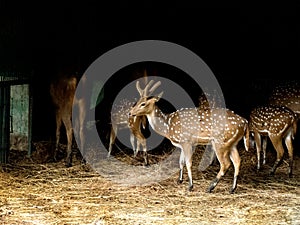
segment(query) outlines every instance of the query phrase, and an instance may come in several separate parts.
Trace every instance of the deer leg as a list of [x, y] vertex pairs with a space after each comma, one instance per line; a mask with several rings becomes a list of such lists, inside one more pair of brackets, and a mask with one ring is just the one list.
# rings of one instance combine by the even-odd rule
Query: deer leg
[[83, 99], [78, 103], [79, 107], [79, 129], [80, 145], [80, 149], [82, 154], [83, 160], [82, 158], [82, 163], [86, 164], [85, 157], [85, 142], [84, 127], [84, 123], [86, 115], [85, 107], [85, 103]]
[[216, 150], [216, 154], [218, 159], [220, 163], [220, 169], [216, 177], [211, 183], [207, 190], [208, 193], [212, 192], [212, 190], [216, 187], [220, 180], [225, 174], [230, 166], [230, 159], [228, 153], [223, 147], [219, 148], [215, 148]]
[[57, 161], [57, 156], [59, 144], [60, 138], [60, 131], [62, 122], [61, 117], [59, 112], [56, 112], [56, 142], [55, 146], [54, 155], [53, 157], [54, 161]]
[[117, 127], [115, 131], [112, 125], [110, 135], [109, 150], [107, 156], [107, 158], [109, 158], [111, 154], [113, 144], [115, 143], [115, 140], [117, 132]]
[[274, 175], [277, 168], [280, 164], [281, 164], [284, 152], [284, 149], [282, 145], [282, 140], [279, 136], [273, 135], [271, 135], [269, 136], [273, 145], [276, 150], [277, 154], [277, 158], [270, 172], [270, 175]]
[[187, 143], [183, 145], [184, 156], [185, 164], [187, 169], [189, 182], [188, 190], [191, 191], [193, 190], [193, 186], [192, 171], [192, 153], [193, 155], [192, 149], [192, 145], [188, 143]]
[[136, 157], [139, 150], [139, 142], [137, 139], [137, 148], [135, 148], [135, 137], [133, 133], [130, 133], [130, 140], [134, 154], [134, 157]]
[[180, 169], [179, 171], [179, 175], [178, 182], [179, 184], [183, 182], [183, 171], [185, 160], [184, 152], [181, 148], [181, 152], [179, 162]]
[[233, 163], [234, 167], [234, 178], [232, 187], [230, 191], [231, 194], [234, 193], [235, 190], [237, 186], [237, 181], [239, 173], [241, 160], [237, 149], [235, 145], [234, 147], [233, 145], [232, 150], [230, 153], [230, 158]]
[[267, 141], [267, 137], [263, 137], [262, 139], [262, 143], [263, 157], [263, 165], [267, 164], [266, 163], [266, 155]]
[[293, 136], [291, 132], [289, 132], [285, 139], [285, 143], [288, 150], [289, 159], [289, 163], [288, 176], [290, 177], [292, 176], [293, 164], [293, 152], [292, 137]]
[[261, 166], [261, 162], [260, 164], [261, 160], [261, 135], [257, 132], [254, 133], [254, 137], [257, 153], [257, 170], [260, 170]]
[[142, 139], [138, 141], [141, 143], [141, 144], [143, 148], [144, 165], [147, 166], [149, 166], [148, 158], [147, 149], [146, 143], [146, 139]]
[[63, 118], [63, 122], [65, 126], [66, 130], [67, 138], [67, 152], [66, 165], [67, 167], [71, 167], [72, 165], [72, 139], [73, 131], [71, 122], [70, 118]]

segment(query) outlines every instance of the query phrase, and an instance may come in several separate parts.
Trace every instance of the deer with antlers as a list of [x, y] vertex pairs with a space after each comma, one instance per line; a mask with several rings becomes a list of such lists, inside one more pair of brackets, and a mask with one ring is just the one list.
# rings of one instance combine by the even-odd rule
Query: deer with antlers
[[[246, 150], [248, 149], [249, 143], [249, 136], [247, 120], [234, 113], [233, 111], [226, 109], [216, 108], [209, 110], [205, 108], [186, 108], [178, 110], [170, 114], [164, 114], [156, 104], [162, 96], [163, 92], [155, 96], [150, 96], [151, 91], [155, 88], [160, 85], [160, 81], [157, 82], [150, 88], [153, 83], [153, 80], [149, 82], [144, 90], [141, 89], [138, 80], [136, 83], [137, 90], [141, 93], [141, 97], [131, 110], [129, 115], [136, 116], [140, 116], [145, 115], [154, 131], [170, 140], [173, 145], [181, 149], [181, 153], [179, 162], [180, 166], [179, 178], [178, 182], [182, 184], [183, 178], [183, 168], [185, 163], [188, 172], [189, 184], [188, 189], [190, 192], [193, 188], [192, 169], [192, 160], [193, 146], [211, 143], [220, 163], [220, 170], [206, 191], [210, 192], [216, 187], [222, 176], [224, 176], [230, 166], [232, 160], [234, 167], [234, 175], [233, 184], [230, 190], [230, 194], [234, 192], [237, 186], [237, 181], [239, 173], [241, 159], [238, 152], [237, 147], [238, 142], [244, 137]], [[148, 94], [149, 87], [150, 89]]]
[[267, 106], [263, 106], [257, 107], [252, 110], [250, 114], [249, 127], [250, 132], [254, 133], [254, 139], [257, 151], [257, 169], [259, 170], [261, 166], [260, 161], [261, 161], [260, 154], [263, 149], [263, 164], [267, 163], [266, 162], [266, 142], [265, 138], [263, 144], [261, 148], [261, 141], [262, 137], [269, 137], [277, 153], [277, 158], [270, 172], [271, 175], [274, 175], [275, 171], [282, 161], [284, 153], [284, 149], [282, 143], [283, 139], [288, 150], [289, 158], [289, 168], [288, 173], [290, 177], [292, 175], [293, 153], [293, 148], [292, 141], [296, 132], [297, 126], [297, 118], [294, 112], [288, 108], [284, 106], [275, 106], [269, 105]]
[[[112, 147], [115, 142], [116, 136], [119, 129], [129, 128], [130, 132], [130, 140], [134, 153], [134, 157], [136, 157], [140, 149], [141, 145], [143, 150], [144, 165], [147, 166], [149, 165], [148, 158], [147, 150], [146, 139], [142, 132], [141, 128], [146, 129], [147, 120], [146, 116], [142, 115], [143, 116], [136, 116], [130, 115], [130, 110], [136, 103], [127, 99], [123, 99], [118, 105], [114, 105], [111, 113], [111, 121], [112, 125], [110, 135], [109, 149], [107, 157], [110, 157], [112, 149]], [[146, 88], [148, 88], [146, 85], [144, 90], [139, 87], [138, 92], [142, 98]], [[144, 71], [144, 80], [145, 84], [147, 84], [148, 77], [146, 71]], [[153, 86], [150, 93], [153, 93], [158, 86]], [[136, 148], [135, 145], [135, 138], [136, 140]]]

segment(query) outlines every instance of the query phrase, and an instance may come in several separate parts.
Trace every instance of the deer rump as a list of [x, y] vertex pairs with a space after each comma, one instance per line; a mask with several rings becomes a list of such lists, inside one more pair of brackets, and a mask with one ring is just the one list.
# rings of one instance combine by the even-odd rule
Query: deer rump
[[[50, 93], [53, 102], [56, 107], [56, 110], [61, 110], [64, 112], [71, 112], [72, 110], [73, 101], [77, 84], [77, 79], [78, 78], [70, 76], [72, 77], [66, 77], [60, 78], [51, 83], [50, 88]], [[68, 113], [69, 117], [70, 113]]]
[[77, 84], [77, 78], [73, 76], [64, 76], [59, 78], [50, 84], [50, 94], [55, 107], [56, 125], [56, 144], [54, 154], [54, 160], [56, 161], [57, 159], [58, 147], [60, 139], [60, 132], [62, 123], [64, 124], [66, 132], [67, 138], [67, 151], [66, 166], [72, 166], [72, 147], [71, 149], [72, 144], [73, 136], [72, 138], [73, 132], [71, 119], [73, 103]]

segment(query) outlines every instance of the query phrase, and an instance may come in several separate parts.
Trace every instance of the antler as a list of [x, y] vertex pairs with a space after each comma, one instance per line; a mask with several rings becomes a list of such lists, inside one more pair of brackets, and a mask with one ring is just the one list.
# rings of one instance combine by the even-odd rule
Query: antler
[[[136, 82], [136, 87], [141, 97], [145, 97], [149, 96], [156, 90], [159, 85], [161, 85], [161, 83], [162, 82], [158, 81], [151, 87], [151, 85], [152, 85], [154, 81], [152, 80], [151, 79], [144, 89], [141, 88], [140, 85], [139, 81]], [[150, 89], [148, 92], [149, 87]]]
[[144, 81], [145, 86], [148, 82], [148, 77], [146, 69], [145, 68], [143, 76], [144, 80]]
[[[145, 91], [146, 88], [144, 89], [141, 88], [139, 82], [139, 80], [136, 84], [136, 87], [141, 97], [143, 97], [146, 92]], [[143, 73], [143, 85], [145, 85], [145, 88], [148, 83], [148, 77], [146, 69], [145, 69]]]
[[143, 90], [140, 86], [140, 84], [138, 80], [136, 83], [136, 87], [141, 97], [143, 97], [147, 96], [147, 94], [149, 87], [154, 81], [152, 79], [146, 86]]
[[149, 86], [151, 86], [154, 81], [152, 80], [150, 80], [150, 81], [143, 90], [140, 86], [140, 84], [138, 80], [136, 83], [136, 87], [141, 97], [143, 97], [147, 96], [147, 91], [148, 93]]
[[136, 82], [136, 87], [141, 97], [143, 96], [143, 91], [140, 87], [139, 81]]
[[151, 95], [157, 88], [157, 87], [161, 85], [161, 81], [156, 82], [151, 88], [150, 87], [149, 94], [147, 95]]

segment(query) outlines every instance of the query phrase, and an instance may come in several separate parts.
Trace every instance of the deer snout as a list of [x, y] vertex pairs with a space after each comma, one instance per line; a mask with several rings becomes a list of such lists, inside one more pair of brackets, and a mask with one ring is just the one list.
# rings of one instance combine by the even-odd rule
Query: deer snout
[[133, 113], [131, 109], [129, 112], [129, 116], [136, 116], [134, 112]]

